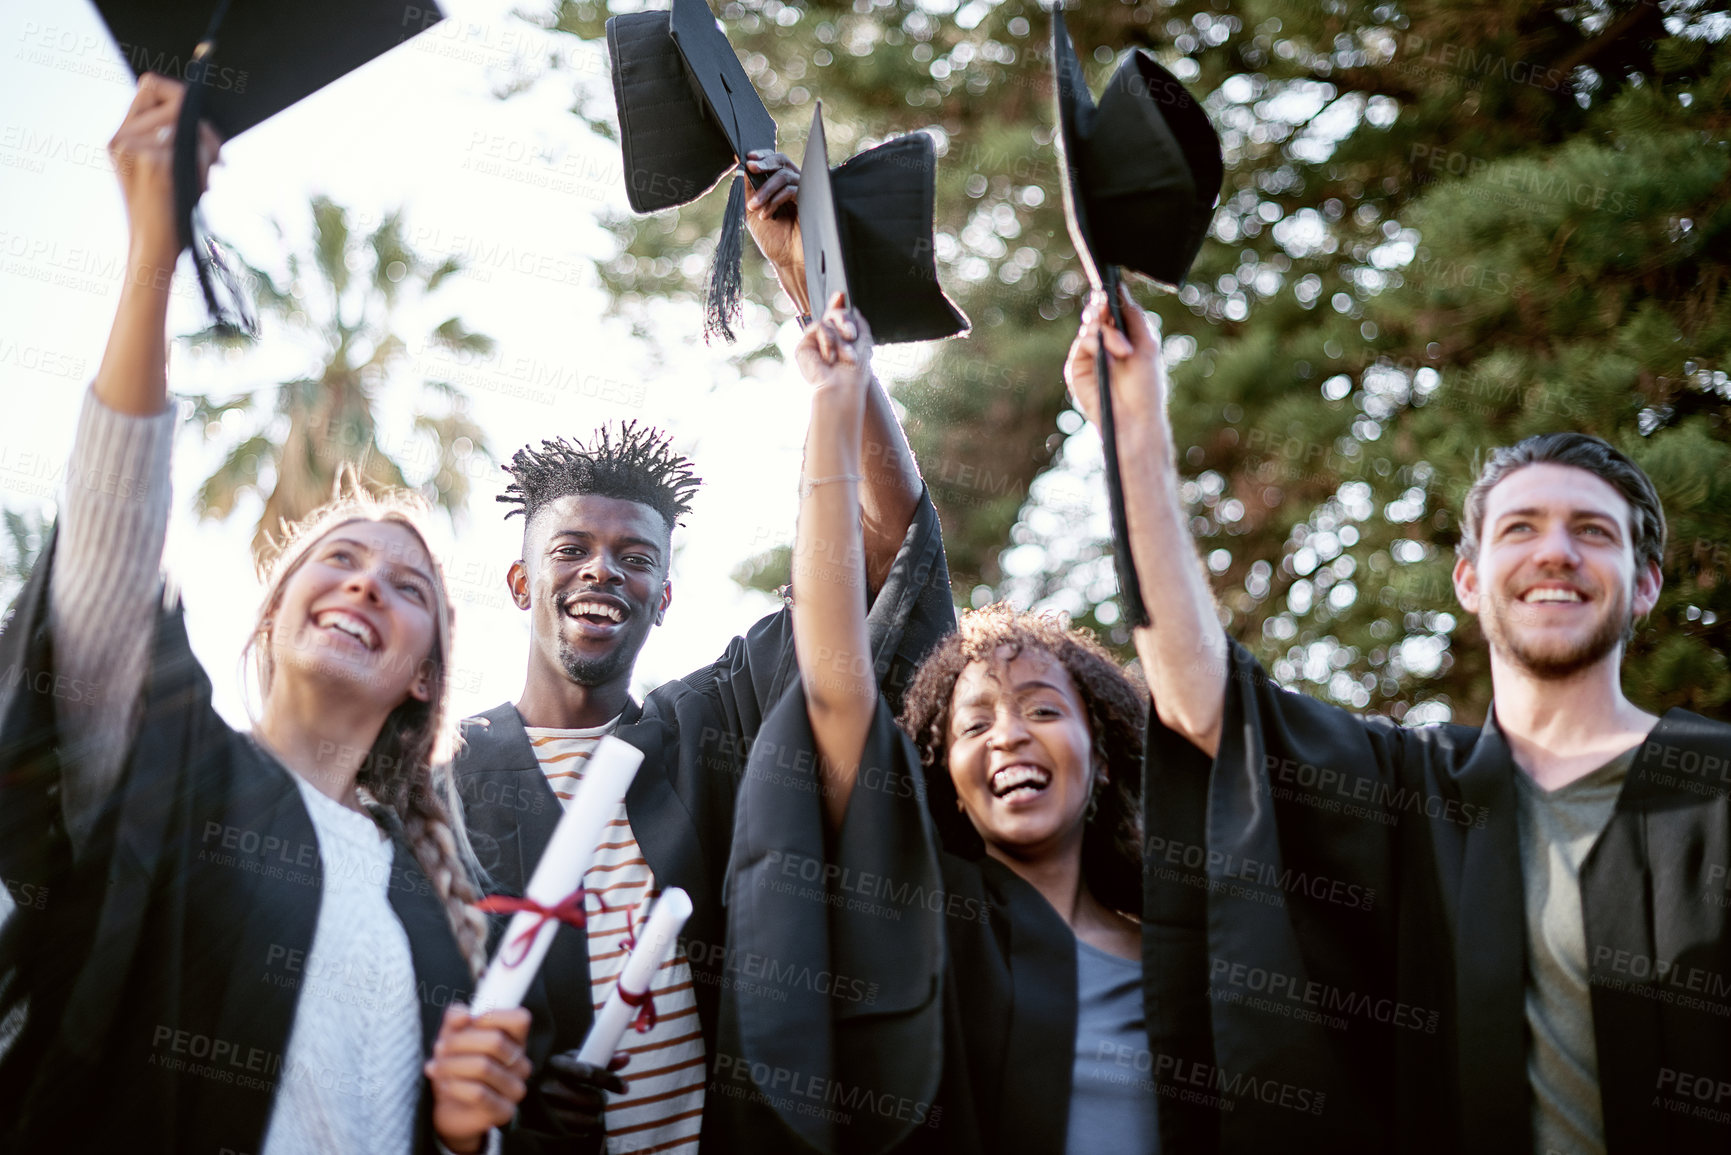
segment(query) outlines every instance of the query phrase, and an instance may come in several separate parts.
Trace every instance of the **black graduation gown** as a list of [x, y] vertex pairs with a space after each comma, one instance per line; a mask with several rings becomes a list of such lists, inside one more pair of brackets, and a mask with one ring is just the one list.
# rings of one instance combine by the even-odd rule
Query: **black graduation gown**
[[[1232, 645], [1221, 744], [1207, 784], [1206, 835], [1190, 869], [1207, 890], [1207, 971], [1216, 1051], [1231, 1109], [1222, 1116], [1227, 1150], [1296, 1143], [1366, 1151], [1531, 1152], [1525, 1018], [1525, 921], [1514, 777], [1519, 772], [1496, 724], [1404, 729], [1384, 719], [1364, 718], [1275, 686], [1245, 649]], [[1725, 882], [1731, 859], [1731, 726], [1673, 709], [1645, 741], [1603, 834], [1582, 864], [1580, 882], [1606, 1139], [1613, 1153], [1725, 1151], [1731, 1136], [1731, 943]], [[1321, 1113], [1294, 1109], [1298, 1090], [1326, 1100]]]
[[[695, 909], [680, 938], [692, 968], [699, 1019], [712, 1072], [720, 1049], [717, 1032], [722, 991], [728, 980], [722, 881], [731, 848], [735, 791], [752, 751], [772, 763], [795, 752], [776, 752], [758, 739], [764, 713], [798, 679], [789, 612], [785, 607], [759, 620], [712, 664], [652, 691], [642, 704], [630, 703], [614, 735], [645, 753], [627, 800], [627, 817], [659, 887], [683, 887]], [[495, 892], [520, 896], [563, 812], [546, 781], [514, 705], [505, 703], [469, 721], [456, 767], [468, 830]], [[936, 641], [954, 629], [955, 618], [937, 514], [928, 496], [923, 494], [897, 556], [867, 615], [880, 686], [900, 699], [919, 661]], [[529, 1054], [538, 1067], [551, 1054], [579, 1048], [593, 1019], [587, 938], [581, 930], [560, 927], [525, 1003], [536, 1013]], [[507, 1141], [516, 1150], [573, 1149], [554, 1136], [533, 1088]], [[702, 1145], [709, 1150], [737, 1150], [737, 1137], [711, 1097], [706, 1106]]]
[[[61, 814], [54, 692], [76, 692], [55, 676], [46, 613], [51, 540], [0, 640], [0, 867], [15, 897], [29, 893], [0, 931], [0, 1021], [18, 1014], [19, 1034], [0, 1046], [0, 1151], [252, 1152], [263, 1143], [297, 1005], [302, 964], [311, 945], [323, 891], [317, 836], [291, 774], [226, 725], [211, 707], [211, 684], [189, 647], [179, 604], [158, 614], [131, 755], [82, 855], [73, 859]], [[471, 980], [441, 905], [399, 833], [395, 840], [389, 901], [408, 935], [421, 1007], [423, 1051], [430, 1055], [446, 1003], [468, 998]], [[423, 1078], [416, 1134], [418, 1150], [434, 1151], [430, 1088]]]
[[[795, 690], [776, 706], [758, 738], [765, 748], [800, 750], [805, 783], [752, 760], [739, 801], [728, 895], [729, 943], [737, 968], [724, 1013], [739, 1046], [711, 1086], [727, 1083], [729, 1099], [755, 1109], [754, 1138], [764, 1149], [833, 1152], [1061, 1152], [1066, 1139], [1077, 1022], [1076, 943], [1071, 929], [1036, 890], [998, 862], [942, 852], [927, 807], [918, 753], [880, 700], [842, 830], [827, 838], [818, 796], [811, 788], [814, 745], [803, 695]], [[1157, 1086], [1163, 1152], [1213, 1151], [1214, 1101], [1194, 1090], [1198, 1066], [1209, 1064], [1208, 1022], [1201, 1001], [1201, 907], [1145, 888], [1143, 935], [1144, 1005], [1149, 1047], [1128, 1068]], [[1172, 732], [1156, 726], [1148, 764], [1192, 782], [1205, 780], [1207, 757]]]

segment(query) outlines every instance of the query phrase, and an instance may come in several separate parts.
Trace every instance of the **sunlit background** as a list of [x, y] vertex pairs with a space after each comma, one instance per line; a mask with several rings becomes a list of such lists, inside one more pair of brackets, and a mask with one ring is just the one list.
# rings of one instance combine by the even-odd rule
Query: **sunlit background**
[[[625, 322], [607, 319], [590, 260], [609, 245], [595, 223], [601, 209], [627, 213], [617, 148], [570, 115], [574, 84], [610, 92], [603, 47], [535, 29], [500, 2], [456, 0], [445, 22], [226, 145], [202, 207], [213, 233], [286, 283], [285, 250], [311, 251], [313, 196], [343, 205], [357, 234], [402, 206], [407, 243], [436, 259], [456, 255], [465, 266], [423, 301], [405, 300], [393, 325], [410, 352], [381, 390], [380, 442], [414, 483], [427, 482], [441, 464], [435, 443], [412, 428], [422, 378], [458, 385], [496, 460], [546, 436], [585, 437], [601, 421], [636, 418], [666, 427], [706, 481], [685, 527], [676, 534], [675, 598], [665, 626], [654, 632], [636, 669], [639, 692], [710, 660], [773, 601], [728, 579], [742, 560], [790, 539], [806, 410], [803, 385], [777, 369], [742, 378], [727, 346], [704, 347], [697, 311], [667, 304], [653, 341], [633, 337]], [[89, 4], [8, 1], [0, 18], [0, 290], [1, 502], [50, 516], [76, 415], [114, 314], [126, 241], [123, 207], [104, 147], [132, 99], [131, 76]], [[176, 502], [165, 564], [183, 585], [193, 646], [213, 677], [219, 708], [235, 723], [246, 718], [238, 660], [259, 596], [248, 549], [263, 502], [244, 494], [225, 520], [200, 520], [191, 499], [232, 448], [256, 432], [280, 438], [283, 428], [236, 412], [210, 427], [190, 422], [176, 444]], [[529, 644], [526, 618], [508, 602], [504, 569], [519, 555], [521, 519], [502, 521], [504, 478], [494, 461], [472, 450], [458, 461], [472, 492], [441, 528], [439, 548], [459, 606], [454, 704], [466, 714], [518, 696]], [[170, 390], [222, 398], [257, 389], [266, 409], [276, 384], [320, 369], [321, 344], [267, 318], [260, 347], [243, 354], [173, 348]], [[449, 316], [497, 342], [491, 353], [449, 353], [427, 338]], [[188, 334], [205, 324], [190, 266], [184, 257], [169, 325]], [[549, 76], [545, 61], [556, 54], [566, 67]]]

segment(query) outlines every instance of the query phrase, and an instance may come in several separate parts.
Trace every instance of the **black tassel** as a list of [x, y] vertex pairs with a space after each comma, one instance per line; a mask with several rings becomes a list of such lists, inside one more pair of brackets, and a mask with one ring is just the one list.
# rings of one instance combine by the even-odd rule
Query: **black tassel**
[[[1131, 550], [1117, 445], [1115, 415], [1113, 409], [1110, 382], [1110, 361], [1103, 332], [1099, 334], [1096, 365], [1106, 481], [1114, 548], [1114, 565], [1119, 587], [1119, 598], [1125, 618], [1132, 628], [1142, 628], [1152, 624], [1143, 600]], [[1113, 320], [1120, 332], [1125, 332], [1123, 314], [1118, 295], [1120, 280], [1116, 267], [1105, 268], [1103, 278]]]
[[[204, 79], [219, 28], [229, 6], [229, 0], [218, 0], [205, 35], [184, 72], [185, 93], [177, 122], [173, 166], [176, 219], [181, 245], [191, 249], [197, 277], [213, 328], [222, 333], [257, 337], [257, 324], [246, 304], [237, 279], [222, 258], [220, 246], [208, 235], [196, 210], [202, 192], [198, 170], [199, 125], [206, 86]], [[217, 293], [218, 278], [234, 309], [225, 308]]]
[[718, 334], [729, 344], [736, 340], [733, 328], [741, 321], [742, 256], [744, 220], [745, 178], [743, 172], [737, 175], [730, 189], [715, 253], [707, 291], [705, 329], [706, 344]]

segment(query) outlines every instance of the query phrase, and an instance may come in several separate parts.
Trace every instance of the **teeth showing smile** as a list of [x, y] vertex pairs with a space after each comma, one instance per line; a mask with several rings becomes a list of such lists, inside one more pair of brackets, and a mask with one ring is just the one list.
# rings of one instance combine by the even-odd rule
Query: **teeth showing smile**
[[579, 600], [570, 604], [567, 611], [575, 616], [592, 615], [605, 618], [616, 623], [623, 622], [626, 618], [626, 614], [616, 607], [593, 600]]
[[1529, 604], [1538, 603], [1581, 603], [1584, 599], [1576, 592], [1572, 590], [1553, 588], [1541, 588], [1528, 591], [1523, 597], [1522, 601]]
[[1002, 767], [992, 775], [991, 790], [996, 797], [1003, 798], [1015, 793], [1024, 792], [1029, 795], [1039, 792], [1051, 783], [1050, 772], [1032, 765], [1023, 763]]
[[343, 633], [356, 639], [368, 650], [376, 650], [379, 644], [377, 636], [371, 627], [362, 620], [350, 614], [339, 611], [328, 611], [315, 618], [315, 624], [321, 628], [331, 629]]

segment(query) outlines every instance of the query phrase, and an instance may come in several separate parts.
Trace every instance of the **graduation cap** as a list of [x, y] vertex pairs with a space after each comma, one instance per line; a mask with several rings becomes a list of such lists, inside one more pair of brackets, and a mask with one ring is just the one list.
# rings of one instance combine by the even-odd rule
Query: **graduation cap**
[[[1095, 105], [1060, 10], [1053, 8], [1053, 59], [1064, 204], [1069, 233], [1094, 288], [1106, 294], [1116, 327], [1125, 330], [1119, 294], [1121, 266], [1173, 287], [1181, 283], [1198, 253], [1212, 217], [1224, 175], [1219, 138], [1200, 105], [1171, 73], [1138, 48], [1127, 55]], [[1117, 451], [1107, 358], [1103, 336], [1096, 360], [1107, 484], [1121, 602], [1132, 627], [1149, 624], [1130, 550]]]
[[[182, 244], [192, 247], [199, 281], [213, 319], [221, 327], [255, 330], [217, 248], [193, 218], [200, 194], [197, 169], [197, 122], [207, 119], [227, 141], [357, 68], [443, 18], [435, 0], [418, 0], [425, 7], [407, 7], [398, 0], [297, 0], [293, 3], [217, 0], [96, 0], [96, 7], [135, 76], [151, 71], [185, 82], [186, 91], [177, 126], [173, 161], [176, 213]], [[243, 315], [239, 324], [229, 319], [214, 290], [212, 267], [222, 275]]]
[[674, 0], [670, 9], [612, 16], [606, 26], [629, 204], [637, 213], [650, 213], [694, 201], [715, 187], [730, 170], [738, 172], [729, 193], [706, 300], [706, 336], [718, 333], [730, 342], [734, 339], [730, 323], [738, 321], [744, 204], [744, 159], [750, 151], [775, 149], [776, 126], [705, 0]]
[[820, 312], [838, 290], [865, 317], [877, 345], [948, 337], [969, 328], [968, 318], [945, 295], [937, 279], [932, 228], [935, 194], [935, 151], [931, 138], [922, 132], [902, 136], [865, 151], [830, 170], [820, 101], [814, 113], [801, 170], [798, 206], [808, 296], [814, 312]]

